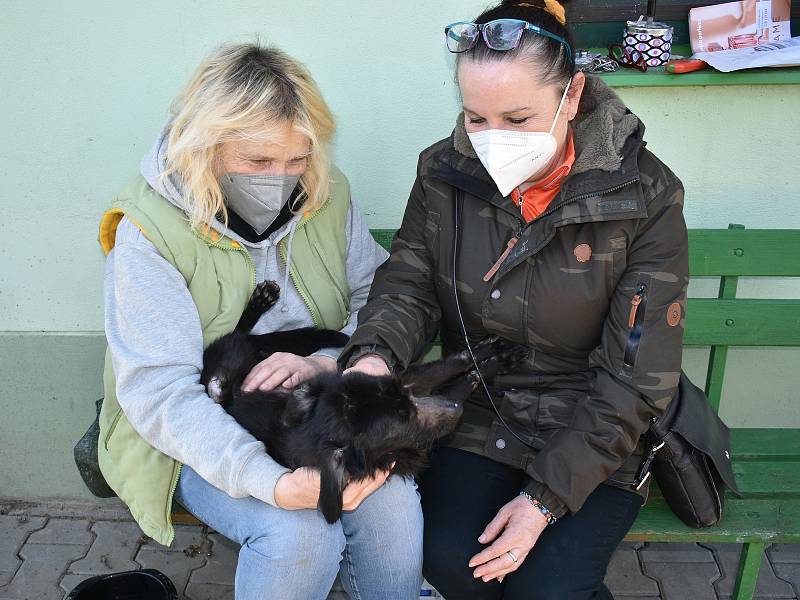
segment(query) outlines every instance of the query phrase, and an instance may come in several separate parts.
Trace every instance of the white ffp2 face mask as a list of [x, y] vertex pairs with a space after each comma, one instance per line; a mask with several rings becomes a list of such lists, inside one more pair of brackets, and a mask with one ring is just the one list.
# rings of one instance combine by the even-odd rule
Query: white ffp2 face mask
[[553, 159], [557, 149], [557, 141], [552, 133], [571, 84], [571, 78], [563, 94], [549, 131], [545, 132], [531, 132], [494, 129], [468, 133], [468, 136], [479, 159], [496, 184], [501, 194], [505, 196], [527, 180], [540, 175]]

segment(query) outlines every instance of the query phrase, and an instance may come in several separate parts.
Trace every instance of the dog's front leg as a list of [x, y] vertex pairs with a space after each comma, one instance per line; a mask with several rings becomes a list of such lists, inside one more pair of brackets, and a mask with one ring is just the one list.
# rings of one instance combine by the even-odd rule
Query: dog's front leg
[[[402, 385], [413, 395], [424, 395], [429, 394], [450, 380], [469, 371], [475, 367], [468, 351], [464, 350], [437, 361], [409, 366], [399, 377]], [[476, 360], [480, 363], [493, 355], [493, 345], [497, 338], [489, 338], [473, 345], [473, 350]]]
[[276, 282], [272, 281], [264, 281], [257, 285], [250, 298], [234, 330], [245, 333], [249, 333], [255, 325], [263, 313], [269, 310], [277, 301], [280, 295], [280, 289]]
[[473, 370], [464, 375], [448, 383], [443, 387], [437, 391], [437, 395], [443, 396], [452, 401], [458, 402], [463, 404], [478, 387], [479, 383], [479, 379], [476, 372]]
[[[414, 395], [419, 396], [429, 394], [452, 379], [458, 378], [462, 380], [464, 374], [471, 372], [476, 378], [475, 365], [468, 351], [464, 350], [441, 360], [409, 367], [399, 377], [404, 388]], [[494, 337], [490, 337], [480, 341], [472, 347], [474, 358], [483, 375], [488, 378], [514, 368], [529, 356], [529, 349], [522, 345]]]

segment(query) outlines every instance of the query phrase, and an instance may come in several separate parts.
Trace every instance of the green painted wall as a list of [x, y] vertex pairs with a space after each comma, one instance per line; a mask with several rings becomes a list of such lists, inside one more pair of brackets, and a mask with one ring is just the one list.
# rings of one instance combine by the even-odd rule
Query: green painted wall
[[[163, 122], [169, 102], [203, 56], [223, 41], [267, 40], [307, 63], [337, 116], [336, 161], [351, 179], [355, 196], [374, 227], [398, 226], [420, 150], [449, 133], [459, 107], [450, 57], [441, 44], [444, 24], [476, 15], [488, 0], [335, 0], [286, 3], [269, 0], [137, 2], [127, 3], [5, 0], [0, 21], [0, 163], [0, 240], [0, 414], [5, 415], [0, 426], [0, 497], [85, 497], [71, 460], [70, 446], [92, 419], [92, 401], [100, 395], [103, 257], [95, 241], [97, 219], [114, 194], [133, 173]], [[686, 215], [690, 227], [723, 227], [734, 221], [753, 227], [800, 227], [796, 140], [800, 131], [800, 86], [735, 87], [627, 88], [619, 93], [647, 124], [649, 145], [683, 179], [687, 192]], [[745, 422], [768, 426], [800, 426], [796, 400], [800, 352], [796, 350], [732, 350], [722, 413], [734, 424]], [[798, 297], [796, 284], [741, 282], [741, 295]], [[701, 382], [703, 351], [687, 353], [687, 369]], [[694, 282], [693, 291], [713, 294], [713, 282]]]

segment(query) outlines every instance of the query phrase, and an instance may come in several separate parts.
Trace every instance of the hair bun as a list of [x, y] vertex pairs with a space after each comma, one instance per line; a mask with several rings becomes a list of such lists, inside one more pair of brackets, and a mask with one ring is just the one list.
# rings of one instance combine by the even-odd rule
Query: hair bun
[[546, 12], [550, 13], [562, 26], [566, 24], [566, 16], [564, 6], [556, 0], [544, 0], [545, 4], [545, 8]]
[[555, 18], [562, 26], [566, 24], [566, 16], [564, 6], [556, 0], [544, 0], [538, 3], [526, 2], [523, 0], [505, 0], [502, 4], [514, 7], [525, 8], [534, 8], [543, 10]]

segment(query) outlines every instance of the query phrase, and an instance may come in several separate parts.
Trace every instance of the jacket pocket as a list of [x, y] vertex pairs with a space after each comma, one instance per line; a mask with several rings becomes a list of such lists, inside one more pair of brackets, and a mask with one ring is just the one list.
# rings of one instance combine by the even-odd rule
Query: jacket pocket
[[503, 392], [502, 401], [500, 408], [500, 413], [503, 418], [511, 422], [512, 428], [515, 424], [517, 429], [521, 429], [526, 435], [531, 433], [535, 426], [537, 413], [539, 404], [539, 394], [529, 389], [511, 389]]
[[540, 394], [536, 415], [536, 428], [544, 431], [569, 427], [572, 423], [577, 405], [587, 395], [583, 392], [565, 389], [563, 390], [555, 390]]
[[313, 244], [314, 251], [317, 256], [318, 260], [328, 277], [335, 292], [335, 296], [345, 316], [343, 326], [348, 322], [350, 315], [350, 291], [342, 288], [342, 282], [334, 275], [334, 271], [329, 264], [325, 254], [315, 241]]
[[531, 389], [510, 389], [502, 392], [502, 398], [498, 407], [502, 421], [495, 416], [490, 426], [484, 449], [486, 455], [494, 460], [515, 468], [522, 469], [526, 463], [528, 454], [540, 450], [545, 442], [539, 438], [535, 425], [536, 414], [538, 407], [539, 395]]
[[106, 450], [109, 450], [109, 442], [123, 414], [123, 410], [120, 408], [118, 408], [116, 413], [113, 418], [109, 426], [108, 430], [105, 434], [103, 441], [104, 446]]
[[491, 425], [485, 448], [486, 455], [499, 462], [517, 468], [523, 468], [528, 461], [528, 457], [535, 456], [558, 431], [571, 425], [578, 402], [585, 396], [585, 392], [569, 389], [560, 389], [541, 392], [531, 389], [512, 389], [503, 392], [502, 404], [499, 410], [505, 424], [496, 418]]
[[644, 331], [644, 319], [646, 311], [648, 287], [644, 282], [637, 283], [635, 292], [631, 299], [631, 304], [628, 323], [628, 327], [629, 333], [624, 355], [624, 366], [632, 368], [635, 366], [636, 358], [642, 339]]
[[541, 441], [532, 436], [518, 424], [508, 423], [521, 440], [516, 437], [501, 423], [496, 418], [490, 427], [484, 450], [485, 455], [489, 458], [516, 469], [523, 469], [528, 461], [528, 456], [532, 453], [537, 453], [544, 445]]

